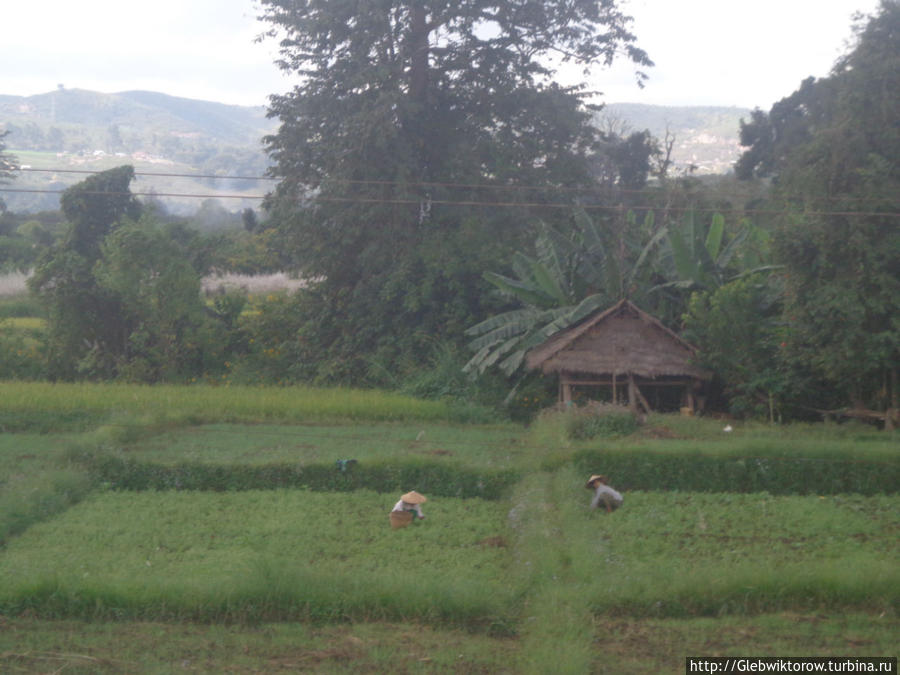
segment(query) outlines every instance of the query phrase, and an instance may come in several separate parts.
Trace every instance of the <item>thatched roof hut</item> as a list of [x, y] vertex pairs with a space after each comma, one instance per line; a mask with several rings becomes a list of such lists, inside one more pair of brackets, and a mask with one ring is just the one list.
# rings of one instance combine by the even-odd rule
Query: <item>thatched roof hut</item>
[[641, 388], [658, 386], [683, 388], [682, 405], [692, 411], [698, 402], [696, 396], [703, 382], [711, 378], [711, 373], [692, 364], [696, 349], [654, 318], [627, 300], [622, 300], [610, 308], [590, 315], [580, 322], [556, 334], [541, 345], [530, 350], [526, 356], [526, 366], [531, 369], [539, 368], [545, 373], [558, 373], [560, 380], [560, 401], [571, 402], [573, 389], [577, 387], [611, 387], [613, 401], [617, 400], [618, 388], [627, 389], [629, 403], [634, 410], [640, 405], [649, 412], [650, 406]]

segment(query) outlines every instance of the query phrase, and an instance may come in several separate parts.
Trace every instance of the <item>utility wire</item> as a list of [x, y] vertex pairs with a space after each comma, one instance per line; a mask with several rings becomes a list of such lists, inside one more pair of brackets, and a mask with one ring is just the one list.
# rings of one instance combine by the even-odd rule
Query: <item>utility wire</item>
[[[699, 213], [749, 215], [783, 215], [786, 211], [777, 209], [729, 209], [682, 207], [670, 207], [630, 205], [616, 205], [593, 203], [533, 202], [480, 201], [473, 200], [427, 199], [433, 205], [508, 208], [533, 208], [566, 209], [578, 208], [593, 211], [637, 212], [664, 211], [671, 213]], [[81, 194], [104, 196], [132, 196], [213, 199], [232, 199], [265, 200], [267, 195], [211, 194], [189, 193], [88, 191]], [[315, 201], [337, 203], [379, 204], [420, 206], [423, 200], [418, 199], [347, 197], [327, 197], [318, 194]], [[900, 212], [854, 211], [805, 211], [802, 215], [813, 216], [881, 217], [888, 218], [900, 218]], [[63, 194], [66, 189], [51, 189], [7, 188], [0, 188], [0, 193], [18, 193]]]
[[[601, 186], [591, 187], [518, 185], [429, 181], [407, 182], [383, 180], [361, 180], [328, 178], [321, 181], [327, 184], [384, 186], [383, 187], [399, 186], [411, 188], [421, 187], [426, 188], [452, 188], [482, 190], [506, 190], [566, 192], [601, 192], [609, 189], [616, 194], [639, 195], [659, 195], [659, 189], [651, 188], [609, 188]], [[151, 177], [192, 178], [199, 179], [260, 181], [277, 182], [283, 178], [267, 176], [252, 176], [161, 172], [136, 171], [134, 176]], [[22, 172], [97, 174], [103, 172], [99, 170], [56, 168], [19, 168]], [[867, 197], [849, 197], [834, 196], [819, 198], [828, 201], [852, 201], [871, 200]]]

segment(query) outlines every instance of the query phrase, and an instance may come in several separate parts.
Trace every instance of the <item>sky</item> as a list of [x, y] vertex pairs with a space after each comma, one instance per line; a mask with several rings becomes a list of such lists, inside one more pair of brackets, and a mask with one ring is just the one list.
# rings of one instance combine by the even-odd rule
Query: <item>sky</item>
[[[9, 0], [0, 14], [0, 94], [25, 96], [52, 91], [59, 86], [111, 93], [138, 89], [238, 105], [266, 105], [269, 95], [288, 92], [295, 83], [274, 65], [278, 50], [272, 40], [259, 43], [253, 39], [268, 27], [256, 19], [259, 12], [255, 0], [155, 0], [149, 3], [114, 0]], [[826, 77], [837, 58], [847, 51], [854, 12], [874, 13], [880, 0], [757, 0], [751, 3], [728, 0], [619, 0], [624, 12], [634, 17], [633, 32], [656, 65], [645, 72], [650, 76], [642, 90], [635, 84], [634, 67], [625, 61], [608, 69], [595, 69], [584, 79], [580, 71], [563, 73], [560, 79], [569, 83], [581, 78], [608, 103], [630, 102], [663, 105], [706, 105], [769, 109], [775, 102], [791, 94], [807, 76]]]

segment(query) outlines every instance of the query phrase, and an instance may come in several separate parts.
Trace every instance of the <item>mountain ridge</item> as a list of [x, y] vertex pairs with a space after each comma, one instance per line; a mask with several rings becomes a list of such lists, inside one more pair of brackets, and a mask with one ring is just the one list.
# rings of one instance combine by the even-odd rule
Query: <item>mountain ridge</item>
[[[28, 96], [0, 94], [0, 129], [11, 132], [5, 139], [8, 151], [18, 156], [21, 165], [48, 173], [19, 173], [15, 187], [56, 192], [8, 193], [3, 197], [10, 209], [26, 211], [58, 208], [58, 191], [80, 180], [73, 168], [101, 170], [128, 162], [147, 172], [163, 166], [171, 173], [196, 173], [199, 178], [155, 179], [147, 189], [160, 193], [190, 192], [228, 199], [228, 207], [243, 208], [259, 204], [258, 194], [269, 187], [258, 182], [205, 179], [199, 176], [263, 176], [270, 163], [263, 145], [264, 136], [276, 132], [278, 121], [268, 118], [265, 106], [241, 106], [141, 90], [106, 93], [60, 87], [54, 91]], [[663, 142], [667, 132], [674, 136], [673, 150], [674, 170], [681, 173], [714, 174], [728, 173], [740, 154], [739, 119], [750, 117], [750, 109], [725, 106], [663, 106], [635, 103], [608, 103], [597, 113], [596, 124], [614, 126], [620, 131], [648, 131]], [[162, 201], [177, 213], [196, 206], [196, 201], [165, 197]], [[229, 195], [247, 197], [234, 202]]]

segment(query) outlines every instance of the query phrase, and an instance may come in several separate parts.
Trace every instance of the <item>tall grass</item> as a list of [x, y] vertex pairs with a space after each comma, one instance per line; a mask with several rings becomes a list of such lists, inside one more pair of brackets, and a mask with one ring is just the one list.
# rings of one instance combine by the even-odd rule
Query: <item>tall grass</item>
[[149, 386], [132, 384], [19, 382], [0, 382], [0, 424], [8, 430], [36, 428], [43, 431], [58, 428], [89, 428], [105, 420], [129, 417], [143, 423], [275, 422], [370, 421], [449, 421], [453, 415], [452, 409], [443, 403], [378, 391], [346, 389], [318, 389], [306, 387], [275, 388], [267, 387], [194, 385], [190, 386], [163, 385]]

